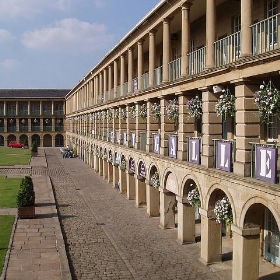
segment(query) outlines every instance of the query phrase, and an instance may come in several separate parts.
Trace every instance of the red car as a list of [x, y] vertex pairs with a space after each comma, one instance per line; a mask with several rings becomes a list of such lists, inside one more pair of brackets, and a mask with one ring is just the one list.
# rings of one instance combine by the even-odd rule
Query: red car
[[14, 148], [24, 148], [24, 144], [21, 143], [16, 141], [10, 141], [9, 143], [9, 147]]

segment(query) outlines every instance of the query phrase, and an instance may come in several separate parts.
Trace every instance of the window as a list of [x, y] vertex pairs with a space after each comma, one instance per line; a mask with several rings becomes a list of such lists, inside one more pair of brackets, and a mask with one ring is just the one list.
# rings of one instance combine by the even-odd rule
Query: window
[[276, 142], [278, 138], [278, 126], [279, 122], [277, 118], [273, 116], [272, 118], [271, 116], [271, 123], [267, 124], [267, 141], [270, 142]]
[[233, 22], [233, 33], [239, 32], [241, 29], [241, 15], [239, 14], [235, 16], [234, 15]]
[[268, 0], [267, 3], [267, 17], [270, 18], [269, 21], [267, 28], [268, 28], [267, 33], [269, 37], [269, 44], [272, 45], [276, 44], [278, 39], [277, 36], [277, 17], [274, 16], [278, 13], [278, 3], [277, 5], [278, 0]]

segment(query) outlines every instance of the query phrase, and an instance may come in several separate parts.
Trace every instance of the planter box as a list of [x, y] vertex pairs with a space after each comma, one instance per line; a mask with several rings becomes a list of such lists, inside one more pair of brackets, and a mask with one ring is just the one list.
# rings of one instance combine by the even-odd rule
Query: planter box
[[35, 216], [35, 206], [27, 206], [23, 207], [18, 207], [18, 217], [19, 219], [23, 219], [34, 218]]

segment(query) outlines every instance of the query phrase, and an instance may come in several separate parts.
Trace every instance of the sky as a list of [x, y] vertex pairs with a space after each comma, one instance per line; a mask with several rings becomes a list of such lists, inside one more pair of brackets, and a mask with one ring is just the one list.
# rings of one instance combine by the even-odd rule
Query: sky
[[151, 10], [158, 4], [161, 0], [0, 0], [0, 89], [72, 89], [129, 31]]

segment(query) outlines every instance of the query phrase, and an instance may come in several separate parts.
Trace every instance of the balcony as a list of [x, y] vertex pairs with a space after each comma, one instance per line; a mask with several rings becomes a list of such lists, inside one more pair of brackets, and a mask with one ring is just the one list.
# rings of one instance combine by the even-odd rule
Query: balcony
[[163, 67], [161, 66], [159, 67], [154, 69], [154, 85], [156, 86], [161, 84], [162, 82], [162, 77]]
[[50, 109], [46, 110], [45, 109], [42, 113], [43, 116], [52, 116], [52, 110]]
[[63, 109], [59, 110], [55, 110], [54, 112], [54, 115], [59, 116], [63, 116], [64, 114], [64, 113]]
[[55, 127], [55, 131], [64, 131], [64, 126], [62, 125], [56, 125]]
[[217, 67], [234, 62], [234, 61], [238, 60], [241, 54], [241, 45], [240, 47], [241, 41], [241, 35], [240, 31], [230, 35], [217, 41], [214, 43], [215, 53], [215, 63], [216, 67]]
[[144, 73], [146, 74], [143, 74], [141, 78], [142, 78], [142, 89], [144, 90], [148, 88], [149, 84], [149, 73]]
[[205, 69], [206, 61], [206, 47], [202, 47], [197, 50], [190, 53], [189, 56], [189, 75], [193, 75], [201, 72]]
[[16, 132], [16, 126], [8, 126], [7, 128], [7, 132]]
[[253, 44], [253, 54], [255, 55], [267, 52], [279, 48], [279, 39], [278, 41], [279, 35], [279, 18], [280, 14], [276, 15], [268, 18], [256, 23], [251, 26], [252, 30]]
[[15, 109], [13, 110], [8, 110], [6, 115], [9, 116], [16, 116], [16, 110]]
[[172, 81], [177, 79], [180, 78], [181, 74], [181, 58], [179, 58], [171, 62], [169, 62], [169, 81]]
[[39, 132], [40, 130], [40, 125], [34, 126], [36, 125], [32, 126], [31, 127], [31, 131], [34, 132]]
[[28, 116], [28, 110], [21, 110], [18, 112], [18, 116]]
[[52, 126], [50, 125], [48, 126], [43, 126], [43, 131], [52, 131]]
[[31, 109], [31, 116], [40, 116], [40, 109]]

